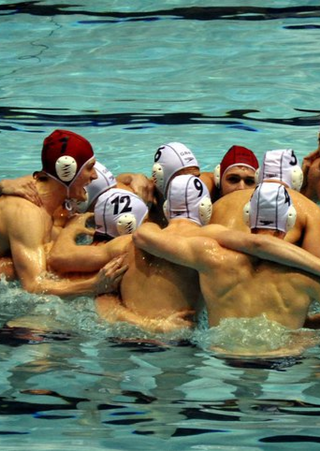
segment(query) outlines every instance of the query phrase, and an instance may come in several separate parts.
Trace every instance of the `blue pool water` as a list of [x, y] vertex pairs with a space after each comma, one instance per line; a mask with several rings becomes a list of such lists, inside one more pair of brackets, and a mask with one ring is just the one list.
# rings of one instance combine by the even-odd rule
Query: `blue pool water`
[[[231, 0], [117, 1], [46, 1], [0, 2], [0, 124], [1, 151], [0, 178], [15, 177], [40, 169], [40, 152], [43, 138], [56, 128], [67, 128], [82, 134], [92, 142], [97, 158], [116, 174], [128, 171], [150, 173], [154, 151], [164, 142], [181, 141], [194, 151], [203, 170], [211, 170], [231, 144], [248, 146], [261, 158], [265, 150], [292, 146], [300, 159], [316, 147], [320, 121], [319, 97], [320, 93], [320, 7], [318, 1], [276, 0], [267, 2]], [[235, 451], [319, 449], [320, 379], [319, 347], [310, 348], [302, 357], [277, 360], [232, 360], [215, 356], [206, 349], [205, 330], [178, 342], [174, 337], [156, 337], [153, 343], [140, 332], [123, 325], [111, 327], [101, 323], [95, 315], [92, 299], [82, 297], [68, 303], [52, 296], [34, 296], [22, 292], [18, 286], [1, 281], [0, 288], [2, 330], [0, 334], [1, 384], [0, 449], [7, 450], [137, 450], [210, 450]], [[4, 327], [8, 320], [19, 317], [46, 327], [47, 333], [32, 332], [28, 328], [11, 331]]]

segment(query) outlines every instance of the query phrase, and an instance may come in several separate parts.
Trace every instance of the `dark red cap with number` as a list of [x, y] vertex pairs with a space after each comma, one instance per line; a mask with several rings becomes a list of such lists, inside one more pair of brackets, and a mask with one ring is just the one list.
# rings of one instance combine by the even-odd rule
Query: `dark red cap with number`
[[70, 185], [77, 175], [88, 161], [94, 157], [94, 153], [91, 144], [83, 137], [73, 132], [65, 130], [56, 130], [43, 141], [42, 158], [43, 171], [54, 178], [67, 185]]

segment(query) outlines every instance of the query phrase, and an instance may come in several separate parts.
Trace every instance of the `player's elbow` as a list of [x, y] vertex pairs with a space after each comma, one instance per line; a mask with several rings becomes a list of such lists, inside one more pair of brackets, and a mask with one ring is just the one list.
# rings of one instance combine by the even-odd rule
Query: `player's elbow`
[[26, 291], [30, 293], [37, 294], [39, 294], [43, 292], [43, 290], [41, 286], [41, 283], [37, 280], [25, 279], [23, 278], [19, 281], [21, 281], [22, 288]]
[[146, 244], [144, 233], [144, 232], [140, 230], [142, 228], [138, 228], [132, 235], [132, 240], [136, 247], [143, 249]]
[[50, 270], [61, 273], [65, 272], [66, 268], [66, 266], [64, 263], [64, 258], [59, 255], [58, 253], [52, 252], [51, 252], [49, 256], [47, 258], [47, 266]]

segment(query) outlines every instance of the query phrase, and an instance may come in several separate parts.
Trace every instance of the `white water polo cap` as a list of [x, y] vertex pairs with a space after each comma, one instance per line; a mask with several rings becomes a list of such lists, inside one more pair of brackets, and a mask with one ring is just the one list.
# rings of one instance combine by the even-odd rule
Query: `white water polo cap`
[[183, 144], [178, 142], [170, 142], [170, 143], [160, 146], [157, 150], [154, 156], [154, 164], [152, 170], [152, 177], [155, 185], [160, 192], [165, 196], [168, 188], [168, 184], [173, 175], [181, 169], [189, 167], [195, 167], [199, 168], [199, 164], [191, 150]]
[[258, 184], [250, 200], [245, 206], [243, 210], [243, 214], [244, 220], [251, 229], [260, 228], [276, 230], [287, 232], [294, 227], [296, 219], [296, 211], [294, 207], [290, 196], [286, 188], [282, 185], [278, 183], [268, 182]]
[[257, 170], [256, 177], [257, 183], [262, 183], [263, 180], [277, 180], [286, 184], [286, 186], [295, 190], [300, 191], [303, 181], [303, 172], [294, 151], [291, 149], [279, 149], [275, 150], [267, 151], [264, 156], [263, 163], [260, 169]]
[[85, 188], [87, 195], [87, 200], [83, 202], [79, 202], [77, 205], [77, 210], [79, 213], [83, 213], [87, 211], [100, 195], [107, 190], [116, 186], [117, 182], [114, 176], [110, 170], [99, 162], [96, 162], [94, 166], [98, 178], [94, 180], [88, 185]]
[[164, 211], [165, 215], [168, 220], [172, 219], [187, 218], [202, 226], [208, 224], [210, 220], [212, 211], [212, 204], [209, 192], [206, 186], [199, 178], [192, 175], [181, 175], [174, 178], [169, 185], [167, 199], [164, 204]]
[[94, 213], [96, 228], [96, 233], [100, 235], [105, 235], [113, 238], [122, 235], [133, 233], [136, 229], [144, 220], [148, 212], [148, 208], [141, 198], [135, 194], [129, 191], [117, 188], [112, 188], [99, 196], [98, 200], [95, 206]]
[[56, 130], [43, 141], [42, 158], [43, 171], [48, 175], [68, 187], [73, 183], [87, 162], [94, 158], [94, 154], [91, 144], [83, 137], [73, 132], [65, 130]]

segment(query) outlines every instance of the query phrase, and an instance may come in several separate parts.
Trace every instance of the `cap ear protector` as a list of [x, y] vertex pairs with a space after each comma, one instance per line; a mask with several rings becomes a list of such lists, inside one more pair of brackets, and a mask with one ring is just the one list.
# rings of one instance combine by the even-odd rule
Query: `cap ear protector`
[[287, 216], [286, 229], [287, 231], [292, 230], [296, 222], [297, 214], [295, 207], [292, 204], [289, 208]]
[[[286, 222], [285, 224], [286, 232], [290, 231], [294, 226], [296, 222], [297, 214], [295, 207], [291, 204], [289, 208], [288, 207]], [[251, 206], [250, 201], [245, 204], [245, 205], [243, 209], [243, 220], [246, 225], [250, 228], [251, 227], [250, 220]]]
[[66, 155], [58, 158], [55, 164], [55, 167], [56, 173], [59, 179], [64, 182], [70, 182], [75, 176], [77, 172], [77, 163], [76, 161], [73, 157]]
[[152, 178], [155, 185], [159, 190], [163, 191], [164, 189], [164, 171], [162, 165], [159, 163], [154, 163], [153, 167], [152, 168]]
[[221, 170], [220, 172], [221, 166], [219, 163], [215, 168], [213, 173], [214, 175], [215, 186], [218, 188], [220, 188], [220, 182], [221, 184], [220, 176]]
[[293, 168], [291, 174], [291, 188], [297, 191], [300, 191], [301, 188], [303, 183], [303, 172], [300, 166], [297, 166]]
[[137, 221], [135, 216], [131, 213], [127, 213], [122, 215], [117, 219], [116, 226], [117, 230], [120, 236], [122, 235], [131, 234], [137, 229]]
[[298, 160], [293, 149], [286, 149], [284, 155], [290, 155], [290, 161], [286, 164], [288, 164], [289, 179], [290, 177], [289, 183], [291, 188], [299, 192], [301, 188], [303, 183], [303, 173], [302, 169], [299, 164]]
[[199, 206], [199, 216], [201, 223], [202, 226], [207, 225], [210, 221], [212, 213], [212, 203], [210, 197], [206, 196], [204, 197], [203, 197]]

